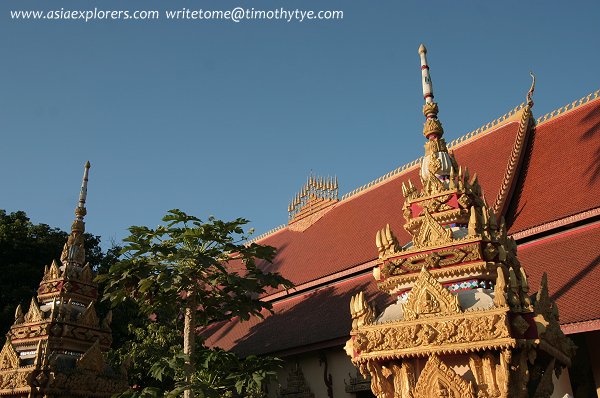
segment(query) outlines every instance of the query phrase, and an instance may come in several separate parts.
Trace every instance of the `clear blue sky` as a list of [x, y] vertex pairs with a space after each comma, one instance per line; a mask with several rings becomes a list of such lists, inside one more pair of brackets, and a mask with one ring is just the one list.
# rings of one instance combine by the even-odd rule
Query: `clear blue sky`
[[[287, 204], [310, 173], [338, 175], [343, 194], [419, 156], [422, 151], [422, 101], [417, 46], [426, 43], [433, 84], [448, 142], [492, 120], [522, 102], [530, 85], [529, 70], [537, 74], [534, 113], [539, 116], [600, 88], [600, 2], [501, 1], [278, 0], [3, 0], [0, 5], [0, 182], [0, 209], [26, 211], [33, 221], [69, 229], [85, 160], [91, 161], [88, 201], [87, 231], [101, 235], [106, 248], [111, 239], [119, 241], [131, 224], [155, 226], [166, 210], [177, 207], [203, 218], [211, 214], [226, 220], [240, 216], [251, 219], [257, 234], [287, 222]], [[265, 9], [343, 9], [344, 20], [291, 23], [280, 21], [247, 21], [236, 24], [228, 21], [55, 22], [13, 21], [8, 14], [11, 9], [178, 9], [182, 7], [224, 10], [237, 6]]]

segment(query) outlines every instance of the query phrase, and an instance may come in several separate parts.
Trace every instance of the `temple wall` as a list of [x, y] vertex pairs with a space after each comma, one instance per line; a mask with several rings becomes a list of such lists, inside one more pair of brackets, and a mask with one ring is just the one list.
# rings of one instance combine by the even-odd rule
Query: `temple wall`
[[[319, 364], [319, 357], [321, 353], [325, 354], [328, 364], [328, 374], [332, 375], [333, 393], [333, 398], [355, 398], [357, 394], [345, 392], [345, 388], [351, 377], [356, 377], [356, 369], [341, 346], [340, 347], [327, 349], [284, 358], [286, 364], [278, 373], [278, 381], [273, 383], [269, 387], [269, 398], [278, 398], [279, 386], [287, 387], [288, 377], [296, 365], [299, 364], [307, 384], [315, 398], [328, 398], [327, 389], [324, 379], [324, 366]], [[600, 332], [594, 332], [587, 336], [590, 356], [592, 360], [592, 369], [596, 383], [596, 390], [600, 398]], [[551, 398], [562, 398], [566, 396], [574, 397], [568, 370], [564, 369], [559, 378], [553, 376], [554, 386], [554, 391]]]
[[596, 331], [592, 332], [586, 333], [586, 340], [590, 361], [592, 373], [594, 380], [595, 387], [597, 396], [600, 398], [600, 331]]
[[355, 398], [355, 394], [346, 393], [345, 388], [345, 383], [349, 382], [350, 376], [356, 377], [356, 369], [341, 346], [325, 350], [312, 352], [296, 356], [284, 358], [285, 362], [283, 369], [278, 372], [278, 383], [273, 383], [269, 388], [269, 397], [273, 398], [277, 397], [279, 383], [283, 387], [287, 387], [288, 376], [294, 368], [297, 362], [299, 364], [305, 377], [306, 383], [309, 387], [315, 398], [328, 398], [327, 389], [324, 379], [324, 365], [320, 365], [319, 360], [320, 353], [324, 353], [327, 359], [328, 367], [328, 374], [332, 375], [333, 397], [338, 398]]

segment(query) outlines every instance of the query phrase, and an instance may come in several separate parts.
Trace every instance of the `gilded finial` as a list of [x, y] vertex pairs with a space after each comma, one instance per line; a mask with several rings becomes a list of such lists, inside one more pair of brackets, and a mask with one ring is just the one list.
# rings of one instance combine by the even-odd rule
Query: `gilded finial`
[[83, 175], [79, 198], [78, 205], [75, 211], [75, 216], [76, 214], [77, 219], [82, 221], [86, 213], [85, 204], [87, 196], [87, 187], [89, 174], [89, 170], [91, 166], [90, 161], [87, 161], [84, 167], [84, 175]]
[[83, 234], [85, 231], [85, 227], [84, 218], [87, 213], [85, 206], [87, 195], [87, 189], [90, 165], [90, 161], [87, 161], [84, 167], [84, 172], [77, 206], [75, 209], [75, 214], [76, 218], [73, 222], [71, 228], [71, 232], [61, 254], [61, 262], [66, 266], [69, 264], [75, 264], [78, 266], [83, 267], [85, 262], [85, 253], [83, 241]]
[[439, 110], [437, 104], [433, 101], [434, 97], [432, 83], [426, 57], [427, 51], [424, 45], [421, 44], [418, 51], [420, 56], [422, 77], [422, 81], [423, 95], [425, 100], [425, 104], [423, 108], [423, 113], [426, 118], [423, 133], [428, 139], [440, 138], [443, 134], [443, 129], [440, 121], [438, 120], [437, 115]]
[[529, 72], [532, 79], [532, 83], [528, 93], [527, 96], [527, 106], [530, 108], [532, 108], [534, 104], [532, 98], [535, 88], [535, 83], [536, 79], [535, 76], [531, 70], [530, 72]]

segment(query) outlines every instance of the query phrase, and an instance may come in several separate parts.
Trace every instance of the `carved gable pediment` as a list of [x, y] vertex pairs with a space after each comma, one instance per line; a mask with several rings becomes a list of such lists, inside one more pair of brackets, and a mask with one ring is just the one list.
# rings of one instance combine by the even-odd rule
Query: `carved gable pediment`
[[88, 306], [84, 312], [79, 316], [78, 321], [79, 323], [89, 327], [98, 327], [99, 323], [99, 319], [96, 313], [96, 311], [93, 302], [88, 305]]
[[425, 207], [424, 212], [423, 220], [418, 232], [414, 237], [413, 242], [415, 247], [419, 247], [437, 245], [452, 242], [452, 234], [451, 230], [443, 228], [430, 214], [429, 212]]
[[97, 341], [77, 360], [77, 368], [80, 369], [89, 370], [98, 373], [102, 373], [106, 366], [103, 354], [100, 348], [99, 340], [95, 340]]
[[19, 367], [19, 358], [10, 341], [7, 340], [4, 345], [0, 353], [0, 370], [9, 369], [15, 369]]
[[459, 304], [458, 298], [441, 285], [424, 267], [410, 292], [407, 302], [403, 304], [404, 320], [413, 320], [423, 316], [452, 314], [461, 312]]
[[437, 397], [452, 398], [475, 398], [472, 385], [461, 377], [450, 367], [443, 362], [436, 356], [431, 356], [420, 375], [417, 383], [415, 387], [415, 391], [414, 398], [433, 398]]
[[24, 321], [29, 323], [38, 322], [42, 321], [44, 318], [43, 313], [40, 308], [35, 298], [36, 297], [32, 298], [30, 306], [27, 313], [26, 313], [24, 317]]

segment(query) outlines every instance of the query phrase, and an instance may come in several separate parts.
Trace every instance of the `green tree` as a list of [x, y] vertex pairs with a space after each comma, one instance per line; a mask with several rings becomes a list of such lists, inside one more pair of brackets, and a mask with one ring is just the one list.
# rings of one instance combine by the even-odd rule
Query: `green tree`
[[243, 227], [248, 221], [243, 219], [226, 222], [210, 217], [206, 223], [179, 210], [171, 210], [163, 219], [164, 224], [154, 229], [132, 226], [123, 251], [124, 259], [111, 267], [107, 274], [99, 276], [99, 280], [106, 284], [105, 299], [109, 299], [114, 305], [133, 302], [145, 317], [141, 322], [138, 317], [130, 325], [131, 340], [117, 355], [129, 352], [133, 361], [134, 382], [142, 385], [126, 394], [132, 396], [157, 396], [167, 389], [167, 396], [175, 396], [184, 391], [184, 396], [221, 396], [229, 394], [243, 394], [248, 397], [259, 390], [264, 379], [274, 372], [277, 361], [267, 358], [252, 357], [241, 360], [233, 354], [220, 350], [210, 350], [195, 338], [200, 328], [236, 317], [246, 320], [251, 316], [261, 316], [263, 310], [271, 310], [271, 303], [259, 299], [267, 288], [290, 287], [290, 283], [277, 273], [264, 272], [256, 262], [271, 262], [275, 254], [275, 248], [247, 242], [248, 236]]
[[[19, 303], [27, 305], [31, 297], [35, 295], [43, 274], [44, 266], [49, 264], [55, 259], [59, 259], [68, 234], [60, 229], [51, 227], [46, 224], [33, 224], [23, 210], [10, 213], [0, 209], [0, 276], [0, 339], [0, 345], [4, 344], [5, 334], [14, 321], [14, 311]], [[94, 268], [107, 261], [100, 247], [100, 237], [85, 233], [84, 238], [87, 259]]]

